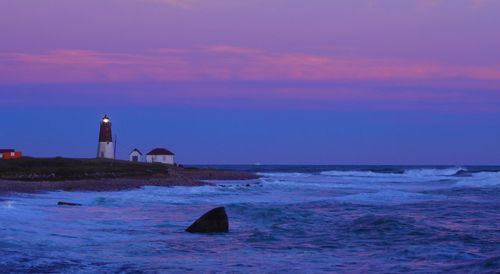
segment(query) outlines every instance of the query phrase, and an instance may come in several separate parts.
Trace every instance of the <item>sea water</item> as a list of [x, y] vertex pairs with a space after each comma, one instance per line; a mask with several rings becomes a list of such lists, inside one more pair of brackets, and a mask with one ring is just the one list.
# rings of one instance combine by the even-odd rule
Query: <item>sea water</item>
[[[0, 196], [0, 272], [73, 273], [123, 272], [170, 273], [214, 273], [221, 272], [244, 273], [359, 273], [363, 272], [404, 273], [430, 273], [434, 272], [459, 273], [500, 273], [500, 167], [373, 167], [321, 166], [232, 166], [227, 168], [259, 172], [262, 178], [249, 181], [210, 182], [215, 186], [187, 187], [152, 187], [116, 192], [54, 192], [34, 194], [16, 194]], [[189, 234], [183, 230], [205, 212], [217, 206], [225, 206], [230, 220], [230, 232], [226, 234]], [[81, 207], [56, 206], [59, 200], [81, 203]]]

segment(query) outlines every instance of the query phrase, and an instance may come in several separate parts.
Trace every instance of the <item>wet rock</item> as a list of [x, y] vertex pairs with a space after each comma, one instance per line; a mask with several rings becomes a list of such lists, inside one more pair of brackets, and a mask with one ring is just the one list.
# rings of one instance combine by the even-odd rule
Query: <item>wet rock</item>
[[197, 220], [189, 227], [186, 230], [186, 232], [193, 233], [220, 233], [229, 231], [229, 224], [227, 215], [224, 207], [219, 207], [213, 209], [206, 213]]
[[69, 202], [59, 201], [57, 205], [62, 206], [82, 206], [82, 204]]

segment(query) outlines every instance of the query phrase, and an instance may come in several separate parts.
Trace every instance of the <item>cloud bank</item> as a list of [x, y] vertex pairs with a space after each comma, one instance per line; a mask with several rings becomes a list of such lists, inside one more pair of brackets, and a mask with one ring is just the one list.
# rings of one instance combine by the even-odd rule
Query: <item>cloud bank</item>
[[57, 50], [39, 54], [29, 53], [10, 53], [0, 55], [0, 83], [75, 83], [82, 82], [95, 83], [99, 82], [190, 81], [245, 81], [331, 81], [354, 80], [382, 80], [386, 81], [401, 80], [467, 79], [476, 80], [500, 81], [500, 65], [485, 66], [473, 65], [458, 65], [427, 61], [423, 61], [319, 55], [298, 53], [274, 53], [252, 48], [245, 48], [228, 45], [219, 45], [196, 49], [159, 49], [137, 53], [118, 53], [73, 49]]

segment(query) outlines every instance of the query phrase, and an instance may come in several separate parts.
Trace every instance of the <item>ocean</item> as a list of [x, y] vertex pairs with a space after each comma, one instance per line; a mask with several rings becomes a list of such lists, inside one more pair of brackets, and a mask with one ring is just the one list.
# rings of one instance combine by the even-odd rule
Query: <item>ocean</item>
[[[500, 167], [416, 167], [394, 166], [264, 166], [223, 166], [223, 168], [258, 172], [263, 178], [249, 181], [211, 181], [215, 186], [187, 187], [152, 187], [116, 192], [52, 192], [36, 194], [18, 194], [0, 196], [0, 272], [77, 273], [340, 273], [500, 273]], [[205, 212], [217, 206], [224, 206], [229, 216], [230, 232], [226, 234], [189, 234], [183, 230]], [[82, 207], [63, 207], [55, 205], [61, 200], [82, 203]]]

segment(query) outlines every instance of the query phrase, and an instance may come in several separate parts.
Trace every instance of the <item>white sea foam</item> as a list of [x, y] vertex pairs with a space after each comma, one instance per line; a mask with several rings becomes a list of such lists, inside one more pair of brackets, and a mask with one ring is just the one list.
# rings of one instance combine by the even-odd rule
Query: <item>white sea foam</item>
[[343, 177], [361, 177], [368, 178], [366, 177], [389, 178], [427, 178], [432, 177], [451, 176], [455, 174], [460, 171], [466, 171], [466, 169], [461, 167], [454, 167], [452, 168], [446, 168], [442, 169], [434, 168], [408, 169], [401, 173], [387, 173], [383, 172], [363, 171], [338, 171], [340, 170], [325, 171], [320, 173], [321, 175]]
[[296, 180], [298, 179], [292, 180], [278, 180], [271, 178], [267, 179], [263, 179], [263, 186], [267, 189], [271, 188], [278, 190], [291, 189], [289, 190], [300, 189], [304, 190], [311, 189], [319, 189], [338, 188], [345, 187], [345, 184], [333, 182], [327, 178], [313, 177], [309, 179]]
[[271, 177], [309, 177], [313, 174], [294, 172], [264, 172], [260, 173], [258, 173], [256, 174], [260, 176]]
[[332, 171], [325, 171], [318, 174], [310, 174], [307, 176], [286, 176], [286, 174], [282, 174], [271, 176], [265, 176], [285, 181], [290, 181], [306, 183], [314, 183], [329, 184], [333, 187], [351, 185], [355, 185], [359, 187], [364, 187], [373, 188], [378, 186], [382, 187], [382, 184], [387, 183], [413, 183], [450, 179], [444, 176], [414, 176], [403, 173], [379, 173], [371, 171]]
[[412, 169], [405, 170], [404, 174], [408, 176], [415, 177], [426, 177], [447, 176], [451, 176], [456, 174], [461, 171], [468, 171], [464, 168], [460, 167], [452, 167], [454, 168], [436, 169], [432, 168]]
[[378, 173], [371, 171], [345, 171], [334, 170], [330, 171], [326, 171], [319, 173], [322, 175], [328, 176], [343, 177], [365, 177], [363, 178], [370, 177], [400, 177], [401, 175], [402, 174], [390, 173]]
[[6, 209], [10, 209], [14, 208], [14, 206], [15, 202], [13, 201], [7, 200], [9, 201], [5, 201], [2, 203], [2, 207]]
[[464, 168], [460, 167], [455, 167], [451, 168], [432, 168], [408, 169], [401, 173], [379, 173], [371, 171], [341, 171], [335, 170], [312, 174], [282, 173], [266, 174], [263, 180], [264, 185], [284, 188], [305, 189], [314, 189], [355, 188], [369, 190], [388, 190], [411, 191], [416, 192], [420, 191], [451, 188], [458, 187], [488, 187], [500, 185], [500, 172], [483, 172], [467, 174], [460, 174], [460, 171], [468, 171]]
[[499, 186], [500, 184], [500, 172], [480, 172], [474, 174], [470, 177], [466, 177], [462, 179], [461, 179], [454, 185], [461, 187], [478, 187]]

